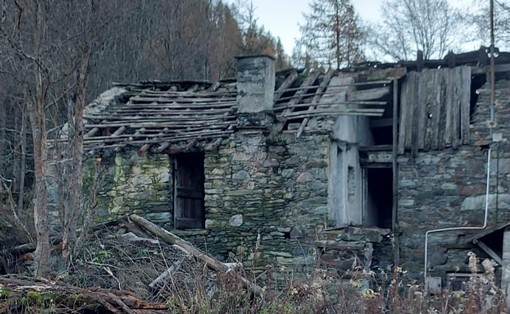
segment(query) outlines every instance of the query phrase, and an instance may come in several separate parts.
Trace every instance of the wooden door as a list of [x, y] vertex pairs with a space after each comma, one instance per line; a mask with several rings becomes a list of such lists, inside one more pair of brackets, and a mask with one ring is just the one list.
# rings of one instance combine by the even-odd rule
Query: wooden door
[[204, 228], [205, 213], [204, 208], [204, 154], [192, 153], [178, 155], [174, 160], [174, 225], [175, 229], [200, 229]]

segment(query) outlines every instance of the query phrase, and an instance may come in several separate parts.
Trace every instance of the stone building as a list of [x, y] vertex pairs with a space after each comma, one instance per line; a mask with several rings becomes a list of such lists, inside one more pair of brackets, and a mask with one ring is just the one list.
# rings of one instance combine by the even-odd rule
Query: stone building
[[[495, 105], [491, 106], [486, 52], [446, 56], [444, 60], [403, 62], [396, 64], [369, 63], [339, 71], [316, 72], [291, 69], [275, 74], [273, 60], [267, 56], [238, 57], [238, 79], [215, 82], [147, 82], [136, 84], [119, 84], [104, 93], [86, 108], [85, 150], [87, 154], [86, 175], [101, 180], [96, 219], [106, 221], [135, 212], [186, 238], [221, 260], [233, 259], [255, 267], [269, 264], [291, 270], [306, 271], [317, 266], [344, 271], [348, 269], [387, 268], [397, 263], [418, 279], [426, 273], [444, 286], [453, 274], [468, 273], [466, 252], [473, 251], [481, 258], [490, 257], [500, 266], [508, 262], [504, 257], [503, 233], [509, 221], [510, 187], [510, 153], [507, 139], [510, 135], [506, 125], [510, 95], [508, 54], [500, 53], [496, 63]], [[107, 169], [101, 177], [96, 176], [99, 168]]]

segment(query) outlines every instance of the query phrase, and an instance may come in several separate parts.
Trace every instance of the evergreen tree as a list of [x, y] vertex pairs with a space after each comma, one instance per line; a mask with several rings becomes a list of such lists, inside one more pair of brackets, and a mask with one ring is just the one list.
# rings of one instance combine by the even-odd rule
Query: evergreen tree
[[314, 0], [310, 5], [310, 9], [311, 13], [304, 15], [305, 20], [305, 24], [300, 25], [301, 37], [298, 41], [296, 51], [294, 52], [295, 62], [302, 65], [310, 59], [315, 60], [319, 65], [324, 67], [339, 68], [345, 66], [349, 66], [363, 59], [363, 54], [360, 47], [364, 38], [365, 33], [360, 24], [359, 18], [355, 13], [350, 0]]
[[256, 8], [254, 5], [252, 0], [238, 0], [233, 4], [231, 5], [231, 9], [238, 22], [239, 26], [242, 31], [243, 39], [243, 43], [241, 47], [241, 53], [244, 55], [257, 55], [262, 54], [271, 56], [275, 58], [276, 71], [290, 67], [290, 63], [281, 43], [279, 37], [278, 39], [273, 36], [270, 31], [266, 31], [263, 26], [259, 26], [255, 13]]

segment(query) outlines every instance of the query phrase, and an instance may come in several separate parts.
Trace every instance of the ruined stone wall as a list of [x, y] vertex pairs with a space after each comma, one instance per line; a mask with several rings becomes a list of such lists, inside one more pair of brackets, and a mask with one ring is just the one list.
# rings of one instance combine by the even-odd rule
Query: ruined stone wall
[[[399, 157], [399, 192], [398, 215], [399, 227], [402, 232], [400, 236], [400, 252], [402, 267], [418, 279], [423, 272], [425, 231], [433, 229], [466, 226], [482, 226], [484, 218], [488, 148], [483, 148], [472, 144], [489, 136], [488, 121], [490, 116], [489, 95], [489, 86], [485, 85], [480, 90], [480, 95], [471, 117], [470, 145], [465, 145], [458, 148], [439, 151], [419, 152], [415, 160], [407, 155]], [[453, 231], [430, 235], [429, 254], [430, 276], [444, 276], [446, 272], [459, 272], [469, 271], [466, 264], [469, 245], [462, 241], [467, 237], [472, 236], [475, 232], [463, 231]], [[510, 148], [506, 140], [498, 144], [492, 144], [489, 205], [489, 227], [498, 222], [508, 221], [510, 209], [510, 187], [508, 179], [510, 175]], [[497, 106], [496, 110], [497, 124], [493, 132], [502, 132], [505, 139], [510, 139], [510, 130], [504, 121], [510, 121], [510, 82], [503, 80], [497, 82], [496, 91]], [[499, 170], [495, 169], [499, 159]]]
[[[399, 213], [398, 220], [402, 234], [400, 235], [401, 261], [405, 270], [417, 277], [423, 272], [425, 231], [433, 229], [461, 226], [471, 226], [482, 225], [484, 215], [483, 206], [468, 209], [465, 205], [467, 198], [475, 196], [483, 196], [485, 192], [485, 164], [486, 154], [477, 148], [471, 147], [462, 147], [457, 150], [450, 149], [439, 152], [427, 152], [419, 153], [417, 158], [413, 160], [408, 157], [399, 158]], [[451, 259], [447, 260], [447, 250], [444, 245], [452, 246], [459, 241], [459, 232], [437, 233], [430, 237], [429, 253], [429, 265], [440, 265], [448, 263], [448, 267], [457, 267], [465, 271], [464, 262], [465, 256], [459, 256], [453, 264]]]
[[[332, 266], [346, 270], [352, 267], [355, 256], [364, 256], [365, 239], [359, 235], [346, 237], [343, 230], [323, 232], [327, 228], [336, 225], [328, 205], [328, 181], [331, 173], [330, 154], [331, 141], [329, 134], [304, 134], [297, 140], [294, 132], [270, 137], [258, 130], [240, 130], [223, 143], [217, 150], [206, 151], [204, 160], [205, 182], [205, 230], [173, 230], [172, 157], [164, 154], [140, 156], [135, 152], [125, 152], [101, 160], [100, 166], [106, 169], [99, 193], [100, 203], [97, 209], [97, 219], [104, 221], [134, 213], [140, 214], [190, 241], [208, 253], [224, 261], [242, 261], [247, 266], [264, 267], [271, 264], [279, 271], [283, 269], [301, 274], [308, 273], [318, 264], [316, 246], [330, 249], [323, 257], [323, 261]], [[86, 168], [86, 181], [90, 184], [98, 167], [95, 160], [88, 160]]]
[[217, 152], [206, 152], [205, 165], [205, 184], [206, 228], [209, 232], [207, 239], [207, 249], [223, 260], [231, 256], [250, 264], [253, 260], [258, 264], [275, 263], [294, 267], [315, 266], [315, 252], [306, 240], [313, 239], [317, 228], [322, 228], [328, 221], [327, 198], [327, 176], [329, 153], [329, 135], [304, 136], [295, 140], [295, 134], [281, 135], [273, 138], [265, 136], [260, 131], [239, 131], [228, 143], [222, 145]]
[[171, 172], [172, 167], [169, 155], [163, 154], [140, 156], [134, 151], [115, 154], [113, 157], [102, 158], [99, 166], [96, 159], [90, 159], [85, 162], [84, 184], [87, 191], [92, 187], [94, 180], [100, 180], [100, 187], [98, 191], [99, 204], [96, 210], [96, 220], [105, 221], [128, 215], [132, 213], [142, 214], [149, 219], [159, 224], [167, 224], [172, 221], [173, 203], [170, 191], [172, 187]]

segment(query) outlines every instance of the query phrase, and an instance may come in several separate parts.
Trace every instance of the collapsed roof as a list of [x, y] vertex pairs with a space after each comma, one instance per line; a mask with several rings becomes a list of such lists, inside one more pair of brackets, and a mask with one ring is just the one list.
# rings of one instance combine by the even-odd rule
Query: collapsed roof
[[[127, 147], [135, 147], [142, 155], [145, 151], [174, 153], [195, 150], [207, 150], [216, 148], [237, 129], [246, 127], [239, 124], [239, 100], [242, 95], [238, 91], [239, 81], [228, 80], [219, 82], [201, 81], [189, 81], [167, 82], [154, 81], [131, 84], [115, 84], [114, 88], [104, 93], [86, 108], [84, 117], [86, 121], [85, 128], [84, 150], [88, 153], [111, 149], [118, 151]], [[485, 73], [487, 66], [487, 52], [483, 48], [479, 51], [455, 55], [450, 53], [442, 60], [421, 60], [391, 64], [365, 63], [349, 69], [322, 72], [291, 69], [277, 73], [274, 85], [274, 93], [270, 113], [276, 122], [272, 127], [278, 132], [295, 132], [298, 137], [305, 131], [313, 131], [317, 129], [326, 129], [323, 122], [329, 117], [335, 117], [339, 115], [358, 115], [374, 117], [391, 117], [393, 97], [392, 82], [404, 76], [410, 70], [420, 70], [425, 67], [454, 67], [461, 64], [476, 67], [479, 74]], [[508, 63], [510, 59], [509, 54], [500, 53], [496, 64]]]

